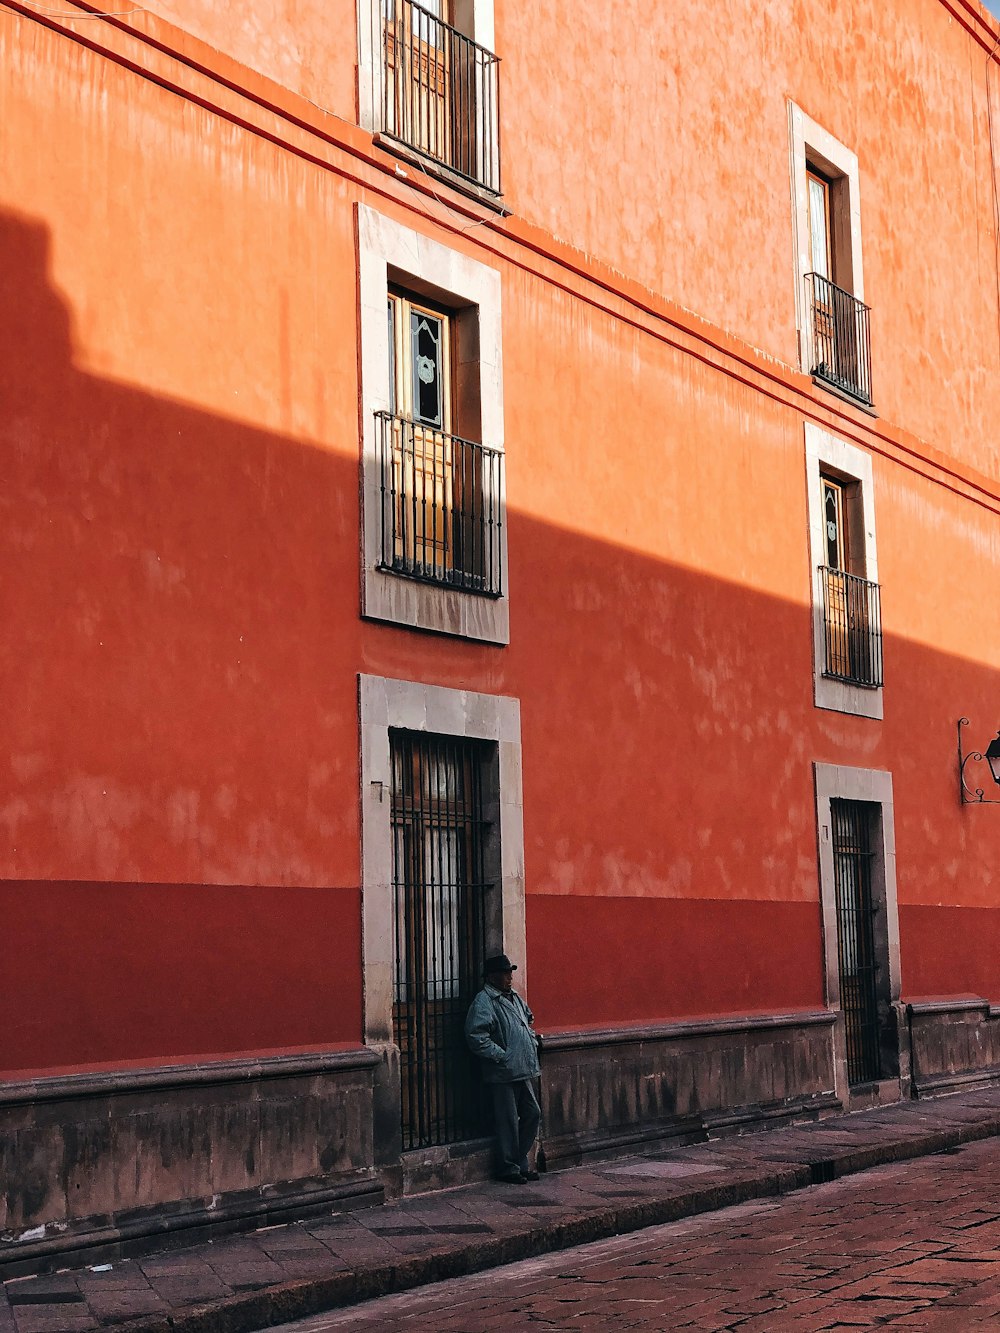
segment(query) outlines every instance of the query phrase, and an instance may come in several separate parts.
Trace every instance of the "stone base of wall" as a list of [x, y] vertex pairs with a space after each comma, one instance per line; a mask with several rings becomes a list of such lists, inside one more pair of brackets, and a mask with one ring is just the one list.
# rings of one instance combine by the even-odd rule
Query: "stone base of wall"
[[[422, 1192], [489, 1177], [493, 1170], [490, 1139], [399, 1155], [398, 1105], [384, 1052], [365, 1048], [342, 1052], [47, 1079], [0, 1085], [0, 1269], [4, 1276], [189, 1243], [208, 1234], [381, 1201], [385, 1196]], [[838, 1015], [827, 1009], [544, 1034], [541, 1140], [550, 1169], [775, 1125], [838, 1111]], [[922, 1096], [1000, 1079], [1000, 1024], [987, 1002], [973, 996], [908, 1005], [901, 1054], [911, 1056], [914, 1093]], [[900, 1081], [862, 1091], [869, 1097], [900, 1096]]]
[[492, 1178], [495, 1170], [493, 1137], [489, 1137], [438, 1147], [403, 1153], [398, 1169], [383, 1172], [387, 1196], [419, 1194], [441, 1189], [451, 1188]]
[[34, 1080], [0, 1086], [0, 1271], [5, 1277], [64, 1265], [190, 1243], [207, 1233], [253, 1227], [312, 1213], [382, 1201], [383, 1187], [372, 1165], [372, 1071], [379, 1057], [365, 1049], [343, 1052]]
[[925, 1097], [1000, 1083], [1000, 1012], [985, 999], [977, 996], [953, 996], [909, 1002], [906, 1007], [909, 1029], [912, 1090], [914, 1096]]
[[543, 1058], [543, 1143], [548, 1165], [556, 1167], [628, 1152], [654, 1151], [666, 1141], [692, 1142], [717, 1134], [770, 1126], [792, 1118], [817, 1117], [842, 1106], [835, 1094], [833, 1027], [836, 1016], [827, 1010], [789, 1014], [750, 1016], [635, 1027], [546, 1034]]

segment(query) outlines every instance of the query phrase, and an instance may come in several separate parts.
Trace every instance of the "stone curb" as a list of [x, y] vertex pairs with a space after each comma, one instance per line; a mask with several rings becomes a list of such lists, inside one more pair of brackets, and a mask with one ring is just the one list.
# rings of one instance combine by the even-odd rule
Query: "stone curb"
[[[113, 1325], [121, 1333], [248, 1333], [449, 1278], [461, 1276], [547, 1253], [763, 1198], [772, 1197], [856, 1173], [878, 1165], [912, 1159], [1000, 1135], [1000, 1115], [984, 1115], [968, 1122], [902, 1135], [891, 1130], [879, 1141], [845, 1149], [832, 1144], [829, 1151], [803, 1153], [803, 1163], [777, 1168], [771, 1164], [758, 1170], [734, 1171], [725, 1184], [706, 1185], [659, 1199], [638, 1200], [569, 1217], [544, 1226], [534, 1225], [508, 1235], [467, 1242], [450, 1248], [318, 1279], [304, 1279], [164, 1315], [148, 1316]], [[822, 1139], [822, 1121], [816, 1126], [817, 1138]]]

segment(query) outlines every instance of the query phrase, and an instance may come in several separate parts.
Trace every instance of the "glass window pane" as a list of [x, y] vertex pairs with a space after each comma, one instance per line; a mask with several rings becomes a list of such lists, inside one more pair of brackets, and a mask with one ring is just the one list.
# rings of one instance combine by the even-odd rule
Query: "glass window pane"
[[396, 378], [396, 336], [395, 332], [396, 320], [396, 302], [395, 298], [390, 297], [388, 301], [388, 364], [390, 410], [394, 415], [397, 411]]
[[412, 311], [411, 316], [411, 343], [414, 419], [424, 424], [443, 427], [442, 320], [423, 312]]
[[427, 831], [424, 850], [425, 858], [424, 874], [429, 900], [425, 923], [427, 994], [431, 999], [446, 999], [458, 993], [460, 863], [458, 837], [456, 830], [437, 828]]
[[826, 554], [826, 563], [831, 569], [843, 569], [843, 553], [841, 547], [841, 496], [838, 488], [824, 482], [824, 535]]
[[827, 212], [827, 198], [828, 192], [825, 183], [811, 175], [808, 177], [811, 262], [812, 271], [828, 279], [830, 278], [829, 247]]

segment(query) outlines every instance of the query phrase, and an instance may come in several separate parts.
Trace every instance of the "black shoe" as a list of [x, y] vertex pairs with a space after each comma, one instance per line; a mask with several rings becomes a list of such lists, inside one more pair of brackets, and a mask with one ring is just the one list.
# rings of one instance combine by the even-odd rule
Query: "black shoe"
[[519, 1184], [526, 1183], [526, 1177], [517, 1169], [513, 1169], [502, 1173], [495, 1178], [500, 1182], [504, 1183]]
[[538, 1181], [540, 1178], [539, 1172], [532, 1169], [522, 1173], [522, 1177], [525, 1182], [529, 1182]]

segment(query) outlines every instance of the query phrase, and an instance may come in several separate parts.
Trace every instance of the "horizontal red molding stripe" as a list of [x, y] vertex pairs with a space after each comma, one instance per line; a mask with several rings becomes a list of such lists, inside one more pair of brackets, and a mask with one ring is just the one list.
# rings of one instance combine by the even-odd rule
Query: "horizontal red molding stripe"
[[907, 998], [978, 995], [996, 998], [1000, 993], [1000, 907], [967, 907], [908, 905], [901, 904], [899, 910], [902, 986]]
[[256, 1051], [283, 1052], [361, 1042], [360, 893], [279, 887], [17, 882], [0, 883], [0, 917], [4, 922], [3, 1010], [6, 1016], [0, 1032], [0, 1071], [91, 1070], [135, 1062], [165, 1063]]
[[528, 895], [527, 904], [527, 939], [529, 952], [530, 998], [539, 1028], [645, 1022], [713, 1015], [823, 1007], [820, 904]]

